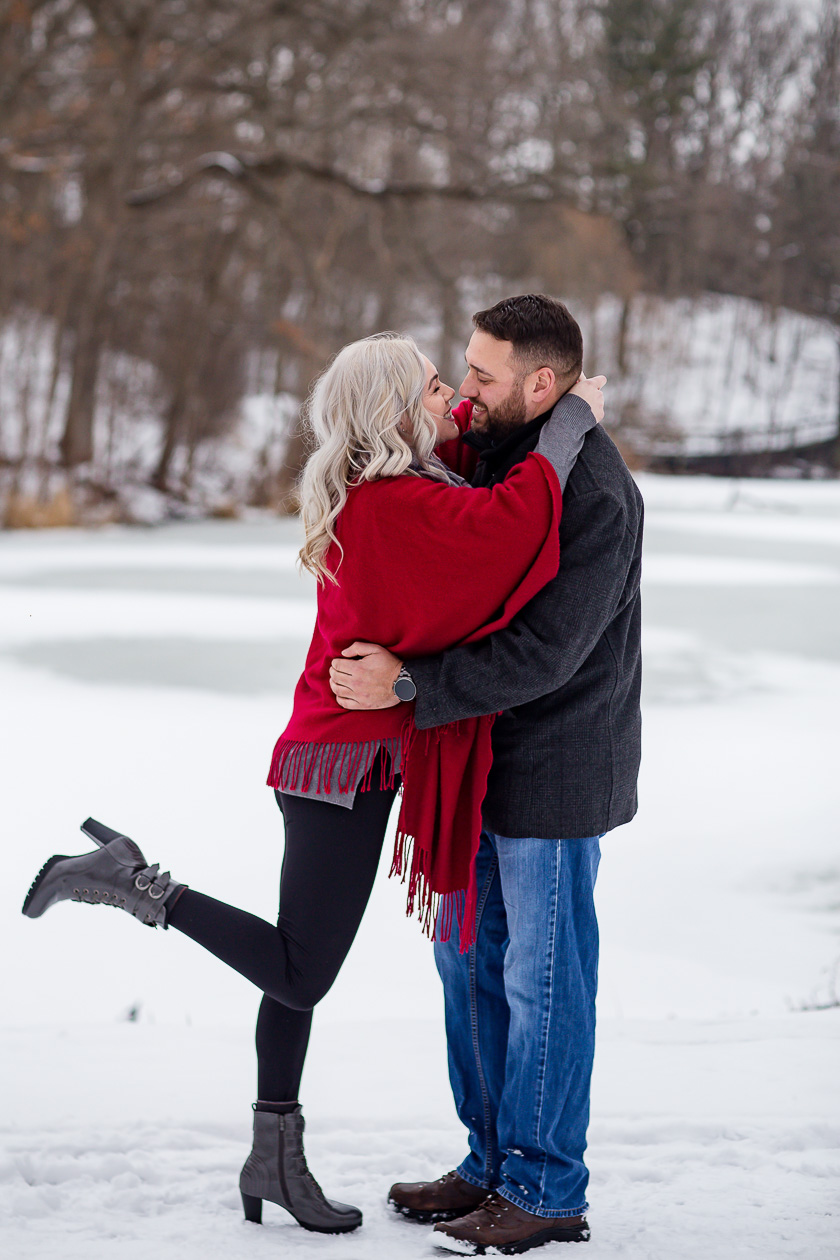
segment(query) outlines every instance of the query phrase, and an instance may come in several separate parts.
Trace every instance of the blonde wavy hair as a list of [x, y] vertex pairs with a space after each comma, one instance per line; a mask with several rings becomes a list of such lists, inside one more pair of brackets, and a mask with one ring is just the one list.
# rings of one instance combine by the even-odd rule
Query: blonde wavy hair
[[431, 461], [437, 438], [434, 420], [422, 404], [427, 370], [414, 339], [394, 333], [381, 333], [344, 346], [317, 380], [304, 408], [304, 419], [316, 446], [307, 460], [299, 485], [299, 498], [306, 539], [299, 556], [301, 565], [315, 575], [320, 583], [337, 580], [324, 561], [331, 542], [339, 543], [333, 527], [353, 484], [420, 472], [445, 480], [447, 475]]

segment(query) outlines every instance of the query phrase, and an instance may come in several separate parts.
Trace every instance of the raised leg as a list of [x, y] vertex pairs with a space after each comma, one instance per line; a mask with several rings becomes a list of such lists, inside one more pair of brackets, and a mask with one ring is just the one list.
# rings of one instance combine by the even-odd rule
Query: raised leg
[[253, 915], [188, 888], [167, 916], [167, 924], [187, 935], [244, 976], [276, 1002], [299, 1011], [311, 1010], [331, 987], [356, 934], [372, 888], [388, 818], [396, 790], [375, 788], [357, 794], [353, 809], [319, 801], [277, 793], [286, 821], [286, 844], [281, 877], [278, 921], [276, 927]]

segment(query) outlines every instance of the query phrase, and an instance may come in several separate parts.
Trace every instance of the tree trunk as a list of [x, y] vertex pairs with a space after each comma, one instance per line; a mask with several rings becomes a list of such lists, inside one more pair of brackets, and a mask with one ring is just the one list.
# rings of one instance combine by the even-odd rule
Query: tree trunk
[[438, 369], [441, 379], [447, 384], [457, 389], [462, 380], [465, 366], [456, 349], [456, 342], [462, 331], [460, 326], [461, 310], [456, 285], [447, 279], [441, 282], [440, 296], [441, 302], [441, 328], [440, 335]]
[[274, 506], [279, 513], [285, 515], [295, 514], [299, 509], [299, 502], [297, 492], [297, 483], [308, 454], [303, 417], [299, 415], [295, 420], [287, 443], [282, 466], [277, 477], [276, 486], [276, 496]]
[[151, 479], [152, 486], [163, 492], [167, 492], [170, 466], [174, 453], [177, 448], [179, 435], [182, 427], [184, 406], [184, 393], [178, 388], [173, 395], [164, 420], [164, 439], [156, 467]]
[[[96, 330], [98, 323], [98, 307], [94, 310], [91, 305], [86, 305], [84, 316], [80, 319], [71, 360], [71, 386], [66, 415], [64, 431], [60, 443], [62, 461], [65, 467], [70, 468], [91, 461], [93, 457], [93, 428], [96, 386], [99, 360], [99, 342]], [[93, 297], [86, 297], [86, 303], [92, 303]]]
[[[840, 380], [838, 378], [838, 395], [837, 408], [838, 412], [837, 419], [837, 434], [834, 447], [833, 467], [840, 475]], [[837, 328], [838, 345], [838, 377], [840, 378], [840, 327]]]
[[623, 374], [627, 373], [627, 344], [631, 303], [631, 299], [628, 297], [623, 300], [619, 323], [617, 343], [617, 352], [616, 359], [619, 372]]
[[71, 361], [71, 386], [60, 449], [64, 467], [71, 468], [90, 461], [93, 456], [95, 398], [103, 328], [126, 207], [125, 195], [130, 183], [141, 116], [141, 74], [150, 26], [148, 20], [142, 33], [131, 41], [121, 79], [126, 88], [119, 119], [110, 139], [111, 167], [99, 200], [86, 206], [84, 221], [89, 239], [95, 244], [86, 284], [79, 297], [75, 323], [76, 331]]

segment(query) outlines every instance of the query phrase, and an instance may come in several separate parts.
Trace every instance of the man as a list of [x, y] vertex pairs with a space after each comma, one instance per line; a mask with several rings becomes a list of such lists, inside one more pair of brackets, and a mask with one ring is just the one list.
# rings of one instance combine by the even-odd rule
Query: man
[[[344, 707], [384, 707], [416, 691], [415, 723], [422, 729], [501, 710], [493, 729], [493, 764], [483, 805], [483, 829], [477, 861], [478, 901], [475, 945], [461, 956], [457, 939], [434, 945], [444, 987], [450, 1078], [459, 1116], [469, 1131], [469, 1153], [458, 1169], [431, 1183], [395, 1184], [389, 1199], [406, 1217], [436, 1223], [436, 1243], [461, 1253], [482, 1254], [488, 1246], [516, 1255], [544, 1242], [587, 1240], [585, 1142], [594, 1041], [598, 940], [593, 894], [603, 834], [634, 817], [640, 749], [640, 569], [643, 511], [641, 497], [614, 444], [598, 424], [587, 435], [563, 496], [560, 572], [507, 627], [478, 642], [405, 664], [377, 645], [355, 643], [333, 664], [332, 689]], [[579, 327], [562, 304], [539, 294], [504, 300], [475, 316], [461, 395], [472, 402], [471, 430], [461, 439], [478, 453], [473, 485], [495, 485], [539, 445], [540, 431], [555, 409], [562, 421], [599, 393], [581, 376], [582, 340]]]

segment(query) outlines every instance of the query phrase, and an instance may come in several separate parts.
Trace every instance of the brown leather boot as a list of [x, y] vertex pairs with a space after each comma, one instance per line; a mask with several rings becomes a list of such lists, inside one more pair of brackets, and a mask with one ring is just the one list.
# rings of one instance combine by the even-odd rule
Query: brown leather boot
[[550, 1218], [540, 1217], [509, 1202], [495, 1192], [487, 1197], [477, 1209], [451, 1224], [436, 1224], [435, 1229], [435, 1242], [447, 1250], [466, 1255], [485, 1255], [487, 1248], [493, 1248], [493, 1254], [516, 1255], [552, 1241], [587, 1242], [590, 1236], [587, 1221], [582, 1217]]
[[395, 1210], [409, 1219], [426, 1224], [437, 1222], [452, 1221], [469, 1213], [490, 1194], [489, 1189], [477, 1187], [461, 1178], [456, 1171], [450, 1171], [435, 1181], [415, 1183], [396, 1183], [389, 1190], [388, 1201]]

